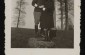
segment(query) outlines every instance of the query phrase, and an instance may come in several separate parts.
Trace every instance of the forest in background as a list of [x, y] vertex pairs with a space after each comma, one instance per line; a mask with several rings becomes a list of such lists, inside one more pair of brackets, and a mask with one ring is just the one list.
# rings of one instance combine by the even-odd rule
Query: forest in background
[[[57, 30], [61, 30], [74, 29], [74, 0], [55, 0], [55, 7], [56, 15], [55, 13], [56, 19], [56, 26]], [[26, 25], [25, 19], [27, 19], [26, 16], [27, 12], [26, 8], [28, 5], [32, 5], [28, 3], [30, 2], [26, 2], [26, 0], [18, 0], [14, 3], [16, 3], [16, 5], [14, 9], [14, 13], [12, 14], [14, 14], [12, 19], [13, 19], [12, 25], [15, 25], [13, 26], [17, 28], [22, 27]], [[28, 14], [28, 16], [29, 16], [29, 15]]]

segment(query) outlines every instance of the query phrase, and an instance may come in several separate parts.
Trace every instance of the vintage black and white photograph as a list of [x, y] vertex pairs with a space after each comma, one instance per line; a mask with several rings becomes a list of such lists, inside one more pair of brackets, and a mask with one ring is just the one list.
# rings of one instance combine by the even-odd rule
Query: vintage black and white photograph
[[81, 15], [80, 17], [81, 12], [80, 5], [81, 7], [80, 2], [80, 0], [5, 0], [5, 18], [6, 16], [5, 23], [5, 54], [8, 55], [80, 55], [80, 32], [81, 34], [80, 27], [80, 19]]
[[12, 8], [11, 6], [12, 11], [11, 24], [11, 48], [66, 48], [70, 49], [69, 48], [73, 49], [74, 47], [74, 0], [12, 0], [11, 2]]

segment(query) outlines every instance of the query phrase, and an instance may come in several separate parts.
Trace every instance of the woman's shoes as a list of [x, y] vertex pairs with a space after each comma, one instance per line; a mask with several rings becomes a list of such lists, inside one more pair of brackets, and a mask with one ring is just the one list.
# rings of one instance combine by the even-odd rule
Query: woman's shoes
[[44, 32], [40, 35], [45, 38], [44, 41], [51, 41], [50, 36], [49, 37], [50, 30], [46, 29], [44, 29]]
[[44, 30], [40, 30], [40, 32], [35, 32], [35, 37], [38, 38], [42, 38], [44, 42], [45, 41], [51, 41], [52, 39], [50, 36], [50, 30], [46, 29], [42, 29]]

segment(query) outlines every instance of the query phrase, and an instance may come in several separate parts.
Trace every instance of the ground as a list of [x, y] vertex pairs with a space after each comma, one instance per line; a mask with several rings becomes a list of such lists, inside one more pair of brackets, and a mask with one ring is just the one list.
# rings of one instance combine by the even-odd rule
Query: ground
[[14, 48], [73, 48], [74, 46], [74, 31], [73, 30], [63, 31], [57, 30], [56, 33], [56, 37], [53, 37], [52, 41], [42, 41], [42, 38], [41, 37], [37, 38], [36, 38], [34, 34], [34, 30], [32, 29], [18, 28], [11, 28], [11, 47]]

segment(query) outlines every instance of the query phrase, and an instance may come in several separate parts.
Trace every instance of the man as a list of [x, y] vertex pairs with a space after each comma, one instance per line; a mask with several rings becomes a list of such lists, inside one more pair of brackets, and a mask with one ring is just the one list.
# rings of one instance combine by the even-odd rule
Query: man
[[41, 12], [45, 10], [44, 5], [44, 0], [33, 0], [32, 2], [32, 6], [36, 7], [34, 9], [34, 15], [35, 27], [35, 33], [37, 37], [38, 34], [38, 25], [40, 21]]

